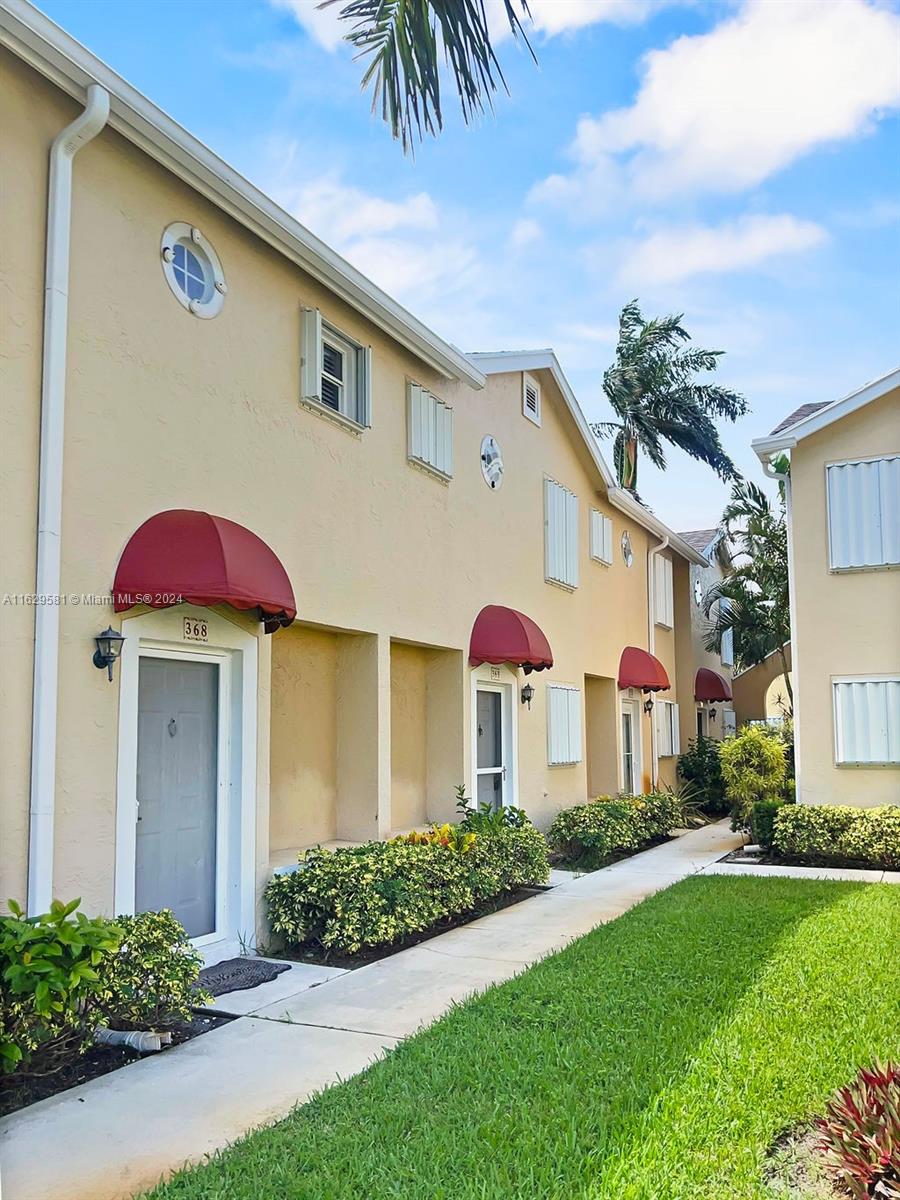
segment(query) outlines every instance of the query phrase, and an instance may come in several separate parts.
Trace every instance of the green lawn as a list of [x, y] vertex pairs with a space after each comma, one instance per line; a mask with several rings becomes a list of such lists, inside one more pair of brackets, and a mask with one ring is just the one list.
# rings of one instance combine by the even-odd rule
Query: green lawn
[[872, 1058], [900, 1056], [900, 994], [896, 962], [900, 941], [900, 886], [697, 876], [665, 891], [517, 978], [460, 1007], [357, 1078], [329, 1090], [278, 1125], [252, 1135], [207, 1165], [182, 1174], [150, 1194], [158, 1200], [387, 1200], [738, 1200], [768, 1196], [760, 1172], [766, 1148], [786, 1125], [817, 1110], [831, 1091]]

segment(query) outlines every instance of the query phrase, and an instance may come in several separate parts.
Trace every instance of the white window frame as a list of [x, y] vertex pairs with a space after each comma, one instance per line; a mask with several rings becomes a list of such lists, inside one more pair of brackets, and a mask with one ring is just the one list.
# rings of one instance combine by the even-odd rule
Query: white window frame
[[656, 556], [654, 570], [655, 604], [654, 620], [656, 625], [669, 629], [674, 628], [674, 569], [672, 559], [661, 554]]
[[[547, 750], [549, 767], [574, 767], [583, 760], [583, 706], [581, 689], [575, 685], [554, 682], [547, 684], [546, 696]], [[565, 722], [565, 729], [557, 728], [557, 723]]]
[[477, 808], [478, 783], [479, 771], [477, 764], [477, 692], [481, 690], [500, 692], [502, 697], [503, 743], [504, 766], [506, 770], [503, 792], [503, 807], [519, 807], [518, 756], [518, 675], [505, 665], [483, 664], [471, 670], [470, 691], [470, 748], [471, 774], [469, 807]]
[[[320, 310], [304, 308], [301, 314], [301, 403], [306, 407], [337, 422], [346, 428], [359, 432], [371, 426], [372, 356], [371, 346], [364, 346], [322, 318]], [[337, 410], [322, 400], [322, 379], [327, 374], [324, 369], [324, 346], [326, 342], [344, 355], [347, 368], [347, 376], [344, 381], [333, 380], [339, 388], [339, 406]]]
[[879, 507], [877, 515], [882, 552], [879, 561], [854, 563], [846, 565], [835, 565], [835, 533], [833, 520], [836, 515], [832, 492], [832, 472], [838, 468], [900, 461], [900, 456], [896, 452], [882, 455], [867, 456], [831, 461], [825, 464], [825, 484], [829, 572], [840, 574], [878, 570], [892, 570], [900, 567], [900, 559], [888, 559], [888, 552], [885, 546], [884, 522], [886, 518], [897, 522], [900, 518], [884, 492], [879, 469]]
[[[578, 531], [579, 517], [578, 496], [554, 479], [544, 476], [544, 527], [545, 581], [572, 591], [578, 587], [579, 579], [578, 561], [579, 539]], [[558, 531], [563, 541], [561, 547], [555, 544], [554, 531]]]
[[[631, 794], [641, 794], [643, 787], [643, 748], [642, 743], [643, 731], [642, 706], [639, 693], [635, 693], [634, 689], [628, 689], [622, 696], [619, 707], [619, 727], [617, 731], [618, 763], [621, 791]], [[626, 778], [624, 759], [625, 750], [622, 729], [626, 715], [630, 719], [632, 742], [631, 758], [632, 780]]]
[[[527, 372], [523, 372], [522, 381], [522, 410], [523, 416], [539, 428], [542, 423], [542, 397], [541, 384], [534, 376]], [[534, 390], [536, 397], [536, 407], [534, 412], [528, 407], [527, 398], [529, 386]]]
[[[876, 769], [881, 768], [896, 769], [900, 764], [900, 749], [897, 758], [891, 758], [864, 760], [845, 758], [844, 743], [844, 733], [841, 706], [841, 685], [854, 684], [895, 684], [900, 693], [900, 673], [886, 674], [839, 676], [831, 676], [834, 741], [834, 762], [836, 767], [843, 769]], [[900, 694], [894, 702], [900, 707]]]
[[592, 560], [605, 566], [611, 566], [613, 561], [613, 540], [614, 536], [612, 519], [597, 509], [590, 508], [590, 556]]
[[655, 706], [655, 719], [657, 723], [657, 744], [659, 757], [677, 757], [680, 753], [680, 717], [679, 706], [676, 702], [667, 700], [657, 700]]
[[408, 438], [407, 454], [409, 462], [448, 482], [453, 476], [453, 408], [421, 385], [407, 381], [407, 416]]
[[[199, 319], [211, 319], [218, 315], [223, 306], [227, 289], [223, 268], [214, 248], [197, 227], [184, 222], [173, 222], [166, 227], [162, 235], [160, 250], [163, 273], [170, 288], [181, 306]], [[204, 277], [204, 294], [200, 297], [191, 299], [176, 280], [174, 254], [176, 245], [182, 245], [199, 261]]]

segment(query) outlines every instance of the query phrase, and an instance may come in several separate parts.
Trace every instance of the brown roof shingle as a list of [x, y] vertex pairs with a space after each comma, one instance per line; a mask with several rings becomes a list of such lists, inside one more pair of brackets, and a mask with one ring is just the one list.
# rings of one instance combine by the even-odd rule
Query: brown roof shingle
[[803, 404], [778, 424], [771, 432], [769, 436], [773, 436], [784, 431], [822, 409], [829, 406], [830, 401]]
[[678, 535], [694, 549], [703, 554], [719, 532], [717, 528], [683, 532]]

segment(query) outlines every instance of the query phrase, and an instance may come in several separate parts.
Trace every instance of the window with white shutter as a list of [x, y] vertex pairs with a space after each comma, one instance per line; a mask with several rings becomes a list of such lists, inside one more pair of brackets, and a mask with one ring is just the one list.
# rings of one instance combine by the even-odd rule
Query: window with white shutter
[[679, 707], [677, 703], [669, 701], [657, 701], [654, 707], [656, 716], [657, 728], [657, 752], [660, 757], [670, 757], [680, 755]]
[[673, 566], [672, 559], [658, 554], [655, 559], [655, 624], [673, 629], [674, 623]]
[[323, 320], [319, 309], [303, 309], [301, 315], [301, 403], [322, 410], [359, 427], [368, 427], [371, 423], [372, 360], [370, 347], [365, 347], [354, 341]]
[[883, 457], [830, 464], [826, 469], [829, 536], [829, 562], [832, 570], [841, 571], [894, 566], [900, 565], [900, 454]]
[[545, 577], [547, 581], [554, 582], [573, 589], [578, 586], [578, 503], [577, 496], [553, 480], [545, 477], [544, 484], [545, 547]]
[[[720, 661], [722, 666], [727, 667], [732, 667], [734, 663], [734, 633], [733, 628], [728, 628], [722, 632], [720, 644]], [[722, 597], [718, 602], [720, 612], [727, 613], [730, 608], [730, 599], [726, 597]]]
[[611, 565], [613, 560], [613, 531], [612, 520], [597, 510], [590, 509], [590, 554], [592, 559], [606, 565]]
[[429, 468], [448, 480], [453, 474], [453, 409], [426, 389], [414, 383], [408, 383], [408, 456], [410, 460]]
[[833, 679], [835, 737], [835, 762], [840, 765], [879, 766], [900, 764], [900, 676], [873, 678], [855, 677]]
[[541, 426], [541, 387], [538, 381], [525, 371], [523, 379], [522, 411], [524, 416], [537, 426]]
[[552, 766], [572, 765], [582, 761], [582, 713], [581, 690], [571, 685], [547, 684], [548, 763]]

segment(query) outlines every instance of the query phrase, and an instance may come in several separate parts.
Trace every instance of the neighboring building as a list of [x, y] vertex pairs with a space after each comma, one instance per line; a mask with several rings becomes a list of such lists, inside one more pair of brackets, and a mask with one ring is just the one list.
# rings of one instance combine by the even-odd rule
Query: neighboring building
[[[105, 913], [170, 905], [210, 960], [233, 953], [260, 928], [260, 894], [272, 872], [310, 844], [361, 841], [453, 816], [457, 784], [484, 802], [521, 805], [543, 827], [560, 808], [601, 792], [649, 789], [654, 778], [674, 782], [681, 720], [678, 654], [692, 651], [679, 633], [690, 568], [706, 558], [615, 485], [553, 352], [465, 356], [432, 333], [36, 10], [18, 0], [0, 6], [6, 264], [3, 483], [2, 734], [1, 895], [23, 897], [38, 912], [56, 895]], [[125, 638], [108, 678], [97, 638], [107, 625]]]
[[[704, 561], [691, 564], [684, 578], [685, 589], [678, 598], [680, 608], [679, 637], [684, 639], [684, 647], [679, 646], [679, 693], [684, 697], [693, 696], [693, 704], [681, 704], [681, 739], [684, 745], [699, 734], [719, 740], [736, 730], [735, 714], [732, 702], [732, 676], [734, 661], [733, 635], [730, 630], [722, 639], [721, 652], [707, 651], [704, 640], [712, 621], [704, 615], [703, 602], [708, 590], [723, 579], [729, 560], [726, 541], [720, 528], [681, 532], [681, 539], [698, 551]], [[715, 607], [710, 617], [715, 618]]]
[[865, 805], [900, 803], [900, 573], [900, 372], [900, 368], [837, 401], [805, 405], [787, 418], [767, 437], [755, 440], [752, 446], [770, 475], [772, 456], [790, 455], [787, 488], [797, 794], [802, 802]]
[[[790, 703], [781, 655], [774, 650], [760, 662], [734, 675], [732, 682], [735, 714], [738, 725], [751, 721], [781, 720], [790, 713]], [[793, 674], [791, 670], [791, 646], [786, 642], [784, 648], [790, 682], [793, 687]]]

